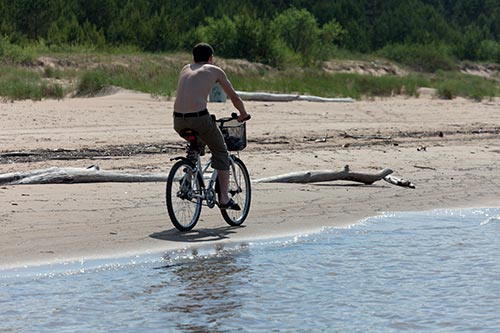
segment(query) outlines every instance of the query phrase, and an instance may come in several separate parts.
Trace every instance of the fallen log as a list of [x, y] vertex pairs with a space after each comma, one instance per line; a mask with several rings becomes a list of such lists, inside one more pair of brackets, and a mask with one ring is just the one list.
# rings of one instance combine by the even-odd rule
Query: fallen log
[[313, 102], [338, 102], [351, 103], [355, 101], [351, 98], [327, 98], [314, 96], [306, 95], [299, 95], [298, 100], [301, 100]]
[[315, 96], [306, 95], [290, 94], [280, 94], [260, 92], [251, 92], [237, 91], [238, 95], [244, 100], [252, 101], [287, 102], [298, 100], [308, 101], [315, 102], [354, 102], [353, 98], [327, 98]]
[[254, 92], [249, 92], [237, 91], [239, 97], [243, 99], [243, 100], [254, 101], [272, 101], [287, 102], [295, 100], [298, 100], [299, 95], [293, 94], [278, 94]]
[[307, 183], [331, 181], [336, 181], [341, 180], [359, 182], [368, 185], [372, 184], [377, 181], [381, 180], [394, 172], [390, 169], [384, 169], [376, 174], [372, 174], [352, 172], [349, 170], [349, 166], [346, 165], [343, 170], [339, 171], [326, 170], [312, 171], [296, 172], [259, 179], [255, 180], [256, 183]]
[[[0, 174], [0, 185], [53, 184], [99, 183], [106, 182], [164, 182], [168, 179], [168, 174], [161, 173], [155, 174], [134, 174], [111, 171], [103, 171], [97, 166], [91, 166], [87, 168], [63, 168], [55, 167], [25, 172], [20, 172]], [[343, 170], [339, 171], [325, 170], [314, 171], [296, 172], [254, 180], [254, 183], [310, 183], [342, 180], [358, 182], [369, 185], [382, 179], [392, 184], [405, 187], [415, 188], [415, 185], [409, 181], [390, 176], [394, 172], [390, 169], [386, 169], [374, 174], [351, 172], [346, 164]]]
[[9, 173], [0, 175], [0, 185], [44, 184], [83, 183], [114, 182], [152, 182], [167, 181], [168, 174], [156, 174], [144, 175], [125, 173], [110, 171], [103, 171], [97, 166], [92, 166], [87, 168], [62, 168], [54, 167], [45, 169], [41, 169], [28, 172], [21, 172]]

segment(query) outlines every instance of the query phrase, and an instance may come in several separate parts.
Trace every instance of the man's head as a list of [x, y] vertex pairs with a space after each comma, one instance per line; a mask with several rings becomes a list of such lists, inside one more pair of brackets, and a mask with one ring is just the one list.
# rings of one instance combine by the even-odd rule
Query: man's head
[[212, 47], [209, 44], [205, 43], [198, 43], [193, 49], [193, 53], [194, 61], [195, 63], [202, 62], [208, 62], [211, 56], [213, 56], [214, 51]]

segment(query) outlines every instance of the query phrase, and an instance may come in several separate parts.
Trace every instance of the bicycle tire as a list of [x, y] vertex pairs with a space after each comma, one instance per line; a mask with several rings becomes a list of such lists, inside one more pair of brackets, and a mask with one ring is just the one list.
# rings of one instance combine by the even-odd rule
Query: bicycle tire
[[202, 201], [201, 197], [193, 197], [193, 194], [201, 194], [202, 186], [199, 177], [192, 175], [191, 180], [186, 183], [184, 180], [187, 172], [195, 169], [195, 165], [189, 161], [185, 160], [180, 160], [173, 165], [169, 173], [166, 186], [166, 204], [168, 213], [172, 223], [178, 230], [183, 232], [190, 231], [197, 223], [201, 215]]
[[[250, 177], [247, 169], [244, 163], [238, 158], [234, 156], [231, 156], [234, 162], [234, 171], [232, 167], [230, 167], [229, 190], [230, 197], [241, 207], [241, 211], [221, 209], [221, 213], [225, 221], [232, 226], [240, 226], [246, 219], [249, 213], [251, 201], [251, 190]], [[237, 184], [239, 184], [239, 189], [237, 185]]]

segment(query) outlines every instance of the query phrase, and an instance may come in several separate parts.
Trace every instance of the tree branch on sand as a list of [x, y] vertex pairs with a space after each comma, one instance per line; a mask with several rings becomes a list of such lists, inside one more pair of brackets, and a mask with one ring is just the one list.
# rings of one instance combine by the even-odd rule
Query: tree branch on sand
[[415, 185], [408, 181], [391, 176], [393, 172], [391, 169], [384, 169], [375, 174], [351, 172], [348, 165], [346, 165], [343, 170], [339, 171], [325, 170], [311, 171], [295, 172], [259, 179], [255, 180], [256, 183], [310, 183], [332, 181], [338, 181], [338, 180], [359, 182], [368, 185], [370, 185], [377, 181], [382, 180], [382, 179], [392, 184], [405, 187], [415, 188]]
[[97, 166], [91, 166], [87, 168], [62, 168], [54, 167], [45, 169], [41, 169], [28, 172], [20, 172], [0, 174], [0, 185], [42, 184], [83, 183], [114, 182], [149, 182], [166, 181], [168, 175], [164, 174], [159, 174], [141, 175], [110, 171], [103, 171]]
[[[161, 173], [155, 174], [133, 174], [121, 172], [109, 171], [104, 171], [94, 165], [87, 168], [61, 168], [55, 167], [27, 172], [20, 172], [0, 174], [0, 185], [44, 184], [98, 183], [103, 182], [166, 182], [168, 174]], [[343, 170], [339, 171], [325, 170], [313, 171], [295, 172], [254, 180], [255, 183], [311, 183], [342, 180], [358, 182], [369, 185], [382, 179], [392, 184], [404, 187], [415, 188], [415, 185], [409, 181], [390, 176], [394, 172], [390, 169], [386, 169], [374, 174], [351, 172], [346, 164]]]

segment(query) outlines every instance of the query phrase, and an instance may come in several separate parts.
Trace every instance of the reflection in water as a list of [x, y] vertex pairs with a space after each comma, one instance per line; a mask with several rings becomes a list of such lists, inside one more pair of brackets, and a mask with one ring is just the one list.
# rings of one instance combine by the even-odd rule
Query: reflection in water
[[[151, 256], [127, 258], [116, 264], [104, 265], [100, 262], [32, 270], [26, 273], [14, 272], [5, 278], [0, 275], [0, 332], [118, 332], [122, 333], [205, 332], [371, 332], [375, 333], [436, 332], [500, 332], [500, 248], [497, 243], [500, 232], [500, 209], [471, 210], [412, 213], [397, 213], [372, 219], [347, 229], [329, 229], [322, 234], [278, 240], [265, 240], [240, 249], [233, 247], [213, 251], [213, 247], [202, 247], [199, 253], [175, 251], [165, 258], [158, 258], [158, 253]], [[42, 275], [30, 274], [37, 271]]]
[[[249, 266], [249, 251], [225, 251], [219, 246], [216, 254], [206, 257], [200, 256], [194, 251], [192, 259], [178, 262], [173, 266], [167, 266], [159, 268], [169, 275], [174, 274], [173, 281], [164, 281], [171, 287], [172, 283], [178, 287], [176, 295], [166, 295], [165, 300], [166, 304], [159, 311], [177, 315], [177, 327], [183, 331], [190, 332], [217, 332], [223, 322], [238, 315], [239, 308], [243, 305], [238, 293], [239, 288], [247, 276], [245, 272]], [[158, 290], [158, 285], [151, 288]]]

